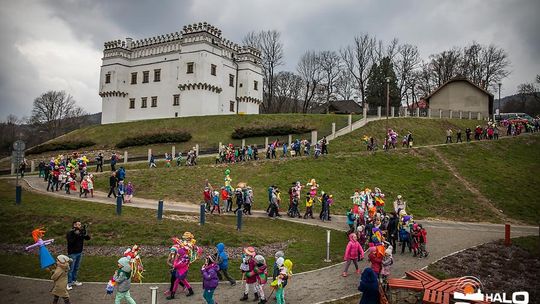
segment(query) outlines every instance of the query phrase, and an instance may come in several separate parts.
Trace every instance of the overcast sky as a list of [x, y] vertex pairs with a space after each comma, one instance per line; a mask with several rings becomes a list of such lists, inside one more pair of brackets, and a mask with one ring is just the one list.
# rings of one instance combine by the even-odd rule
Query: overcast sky
[[410, 43], [418, 46], [423, 58], [454, 46], [464, 46], [474, 40], [482, 44], [494, 43], [508, 52], [511, 63], [511, 75], [503, 81], [502, 96], [514, 94], [519, 83], [531, 82], [540, 71], [540, 0], [424, 0], [391, 1], [377, 0], [354, 1], [350, 0], [230, 0], [164, 1], [93, 0], [9, 1], [3, 0], [0, 9], [0, 121], [11, 113], [21, 117], [30, 115], [34, 98], [48, 90], [66, 90], [89, 113], [101, 112], [101, 99], [98, 94], [98, 86], [103, 44], [106, 41], [130, 37], [137, 39], [179, 31], [184, 25], [205, 21], [221, 29], [225, 38], [239, 43], [247, 32], [255, 30], [275, 29], [281, 32], [285, 50], [285, 64], [281, 70], [294, 70], [299, 57], [307, 50], [337, 50], [351, 43], [354, 36], [366, 32], [388, 42], [395, 37], [402, 43]]

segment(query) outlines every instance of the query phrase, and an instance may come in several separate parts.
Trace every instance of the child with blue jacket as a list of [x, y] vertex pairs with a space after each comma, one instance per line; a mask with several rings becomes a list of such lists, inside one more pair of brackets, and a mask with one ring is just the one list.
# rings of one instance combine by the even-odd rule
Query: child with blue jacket
[[231, 286], [232, 286], [236, 285], [236, 281], [228, 274], [228, 255], [226, 251], [225, 250], [225, 246], [223, 243], [219, 243], [216, 245], [217, 251], [217, 263], [219, 267], [218, 276], [219, 280], [222, 280], [223, 276], [230, 282]]

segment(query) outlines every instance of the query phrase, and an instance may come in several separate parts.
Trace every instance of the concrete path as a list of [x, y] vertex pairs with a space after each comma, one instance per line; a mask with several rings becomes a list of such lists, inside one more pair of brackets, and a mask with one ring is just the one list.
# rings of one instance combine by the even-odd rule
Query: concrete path
[[[466, 223], [431, 220], [421, 221], [428, 230], [428, 250], [430, 254], [428, 258], [422, 259], [413, 258], [411, 254], [395, 254], [395, 261], [392, 271], [392, 277], [400, 277], [404, 275], [405, 271], [422, 268], [439, 259], [454, 252], [504, 237], [504, 225], [484, 223]], [[359, 276], [349, 270], [350, 275], [345, 278], [341, 277], [343, 263], [313, 271], [295, 274], [286, 289], [287, 303], [323, 303], [345, 296], [357, 294], [357, 288]], [[3, 303], [44, 303], [49, 301], [49, 291], [52, 285], [51, 281], [5, 276], [0, 276], [0, 297]], [[132, 285], [132, 294], [138, 303], [150, 303], [150, 286], [159, 286], [158, 303], [204, 303], [200, 284], [194, 283], [194, 289], [196, 295], [188, 299], [181, 295], [173, 301], [166, 301], [162, 292], [167, 288], [167, 284], [158, 284], [147, 283]], [[76, 287], [70, 292], [72, 303], [88, 304], [92, 303], [112, 303], [114, 299], [104, 297], [104, 290], [106, 283], [104, 278], [104, 282], [86, 283], [80, 287]], [[219, 303], [238, 303], [243, 291], [241, 284], [232, 287], [222, 282], [216, 291], [215, 298]], [[317, 220], [290, 219], [286, 217], [281, 219], [307, 224], [336, 229], [344, 231], [346, 227], [344, 216], [333, 216], [333, 221], [323, 223]], [[183, 212], [198, 212], [199, 206], [185, 202], [177, 202], [165, 201], [165, 210], [171, 210]], [[45, 194], [66, 197], [66, 194], [45, 192], [45, 186], [41, 179], [34, 177], [26, 177], [27, 189]], [[538, 235], [538, 227], [524, 226], [512, 226], [512, 236]], [[137, 198], [131, 206], [135, 207], [156, 209], [157, 202], [149, 200]], [[94, 198], [81, 199], [94, 202], [114, 204], [114, 200], [106, 198], [104, 193], [97, 192]], [[344, 237], [339, 233], [334, 231], [331, 237]], [[362, 268], [369, 266], [366, 260], [360, 263]], [[257, 211], [256, 216], [266, 216], [263, 212]], [[78, 195], [72, 194], [69, 198], [78, 199]], [[265, 293], [270, 294], [268, 286]], [[293, 262], [299, 264], [301, 259]], [[325, 244], [321, 244], [322, 252]]]

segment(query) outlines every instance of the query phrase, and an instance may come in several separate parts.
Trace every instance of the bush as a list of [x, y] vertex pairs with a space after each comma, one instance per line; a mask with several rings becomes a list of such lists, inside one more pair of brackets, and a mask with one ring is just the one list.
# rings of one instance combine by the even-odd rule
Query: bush
[[304, 126], [280, 125], [282, 126], [266, 127], [249, 127], [247, 128], [243, 127], [235, 129], [231, 136], [234, 139], [242, 139], [252, 137], [256, 137], [277, 136], [293, 134], [302, 134], [307, 133], [315, 129]]
[[176, 132], [172, 133], [162, 133], [146, 134], [134, 137], [129, 137], [124, 139], [115, 145], [118, 148], [122, 148], [132, 146], [141, 146], [159, 143], [173, 143], [184, 142], [189, 141], [192, 137], [190, 133], [184, 132]]
[[96, 145], [96, 143], [92, 141], [88, 140], [83, 140], [81, 141], [73, 141], [59, 142], [47, 143], [35, 146], [27, 150], [25, 153], [29, 155], [32, 154], [39, 154], [45, 152], [64, 150], [75, 150], [80, 148], [92, 146]]

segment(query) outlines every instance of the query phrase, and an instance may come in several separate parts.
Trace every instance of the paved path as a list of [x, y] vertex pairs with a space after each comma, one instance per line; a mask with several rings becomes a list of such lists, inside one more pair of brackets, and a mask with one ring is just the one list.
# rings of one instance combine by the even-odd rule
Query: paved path
[[[439, 259], [454, 252], [487, 242], [499, 239], [504, 237], [504, 225], [484, 223], [465, 223], [431, 220], [421, 221], [428, 230], [428, 249], [430, 253], [429, 257], [424, 259], [413, 258], [410, 254], [401, 255], [395, 254], [395, 261], [392, 271], [392, 277], [402, 277], [407, 270], [422, 268]], [[345, 296], [357, 294], [358, 275], [352, 274], [345, 278], [341, 277], [343, 263], [313, 271], [295, 274], [286, 291], [287, 303], [321, 303]], [[44, 303], [48, 301], [49, 291], [52, 285], [51, 281], [5, 276], [0, 276], [0, 297], [3, 303]], [[86, 283], [82, 286], [74, 288], [70, 293], [73, 303], [87, 304], [102, 303], [113, 303], [112, 298], [104, 298], [104, 281], [95, 283]], [[138, 303], [150, 303], [150, 286], [158, 286], [160, 291], [158, 298], [159, 303], [166, 303], [162, 292], [167, 288], [167, 284], [145, 284], [132, 284], [132, 294]], [[215, 298], [219, 303], [238, 303], [243, 291], [241, 284], [232, 287], [222, 282], [216, 291]], [[309, 224], [342, 230], [346, 227], [344, 216], [333, 216], [333, 221], [322, 223], [317, 220], [284, 219], [305, 224]], [[171, 210], [185, 212], [198, 212], [198, 206], [188, 203], [165, 201], [165, 210]], [[45, 194], [65, 197], [65, 194], [44, 192], [44, 183], [36, 177], [26, 177], [27, 189]], [[195, 282], [194, 287], [196, 295], [188, 300], [181, 295], [175, 300], [167, 303], [203, 303], [201, 286]], [[538, 227], [524, 226], [512, 226], [512, 236], [538, 235]], [[138, 198], [132, 205], [135, 207], [156, 209], [157, 202]], [[104, 193], [97, 192], [94, 198], [85, 200], [101, 203], [115, 204], [113, 199], [107, 199]], [[363, 269], [369, 264], [365, 261], [360, 263]], [[265, 216], [263, 212], [258, 211], [255, 216]], [[333, 237], [343, 237], [338, 233], [332, 233]], [[74, 199], [79, 199], [77, 195], [70, 195]], [[265, 288], [268, 295], [270, 288]], [[293, 261], [298, 264], [302, 261]]]

